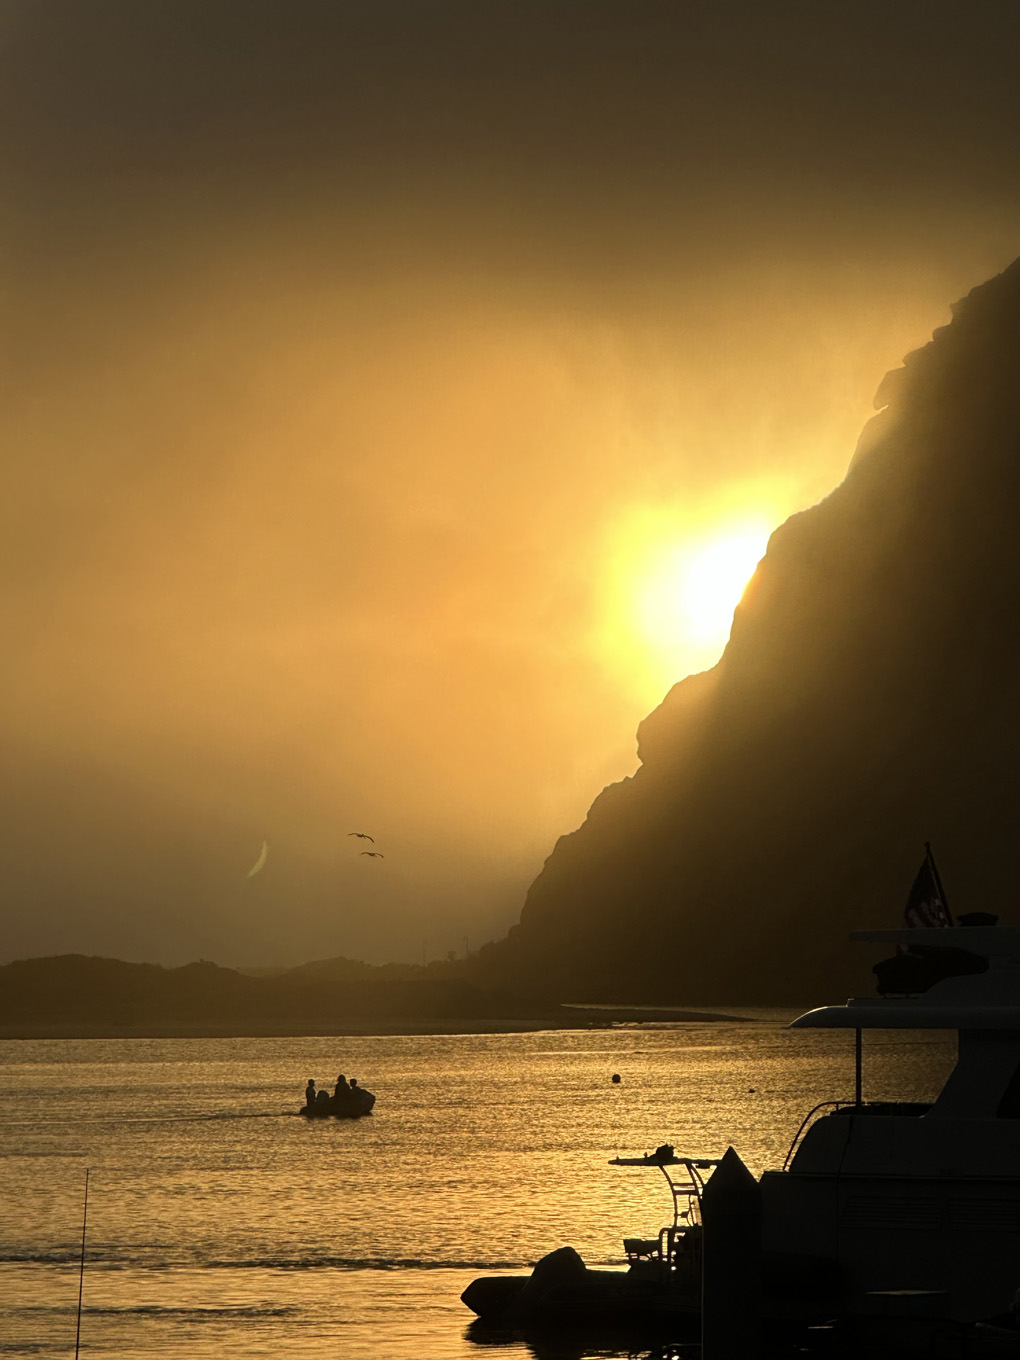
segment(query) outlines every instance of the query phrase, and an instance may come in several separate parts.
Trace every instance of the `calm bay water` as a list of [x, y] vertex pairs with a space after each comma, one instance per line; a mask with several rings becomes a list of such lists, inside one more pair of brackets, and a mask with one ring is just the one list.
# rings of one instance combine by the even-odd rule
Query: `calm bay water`
[[[852, 1034], [786, 1030], [791, 1013], [748, 1012], [749, 1021], [487, 1036], [146, 1040], [0, 1041], [0, 1356], [74, 1355], [83, 1184], [91, 1170], [81, 1350], [86, 1356], [224, 1360], [268, 1356], [291, 1360], [327, 1354], [357, 1360], [482, 1360], [458, 1294], [477, 1273], [524, 1269], [549, 1250], [570, 1243], [593, 1266], [621, 1263], [621, 1237], [653, 1235], [670, 1217], [669, 1195], [657, 1170], [611, 1168], [610, 1157], [640, 1154], [667, 1140], [690, 1154], [720, 1155], [731, 1142], [754, 1172], [780, 1164], [804, 1114], [819, 1101], [853, 1095]], [[865, 1036], [865, 1098], [930, 1099], [953, 1061], [951, 1036], [889, 1033]], [[379, 1097], [374, 1115], [359, 1121], [307, 1121], [295, 1115], [308, 1076], [331, 1083], [338, 1071], [355, 1075]], [[533, 1353], [518, 1339], [499, 1352], [507, 1360], [522, 1360]]]

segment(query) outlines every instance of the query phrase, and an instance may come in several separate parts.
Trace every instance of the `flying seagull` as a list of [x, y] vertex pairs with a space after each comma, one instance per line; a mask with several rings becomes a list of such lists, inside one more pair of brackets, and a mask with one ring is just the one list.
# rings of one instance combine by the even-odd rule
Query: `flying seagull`
[[382, 858], [385, 857], [381, 852], [368, 851], [364, 851], [360, 854], [370, 857]]
[[374, 838], [366, 833], [352, 832], [347, 835], [369, 840], [374, 844]]
[[258, 874], [263, 868], [266, 862], [268, 853], [268, 842], [264, 840], [258, 857], [256, 861], [248, 872], [246, 877], [250, 878]]

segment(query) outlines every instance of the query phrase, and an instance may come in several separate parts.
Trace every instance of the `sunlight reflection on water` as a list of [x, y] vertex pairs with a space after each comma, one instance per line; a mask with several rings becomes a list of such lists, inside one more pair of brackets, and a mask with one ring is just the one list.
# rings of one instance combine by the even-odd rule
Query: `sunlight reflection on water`
[[[695, 1154], [719, 1155], [731, 1142], [754, 1171], [781, 1164], [802, 1117], [813, 1104], [852, 1093], [852, 1034], [786, 1030], [787, 1012], [752, 1012], [757, 1022], [489, 1036], [156, 1040], [3, 1041], [0, 1045], [0, 1189], [5, 1203], [0, 1262], [0, 1355], [73, 1354], [83, 1167], [91, 1167], [83, 1352], [94, 1357], [303, 1357], [326, 1347], [352, 1360], [480, 1360], [458, 1294], [476, 1274], [523, 1266], [568, 1242], [591, 1264], [618, 1263], [624, 1235], [647, 1235], [667, 1220], [669, 1206], [659, 1174], [609, 1167], [611, 1156], [644, 1152], [665, 1140]], [[925, 1099], [938, 1087], [952, 1059], [953, 1039], [945, 1034], [875, 1033], [866, 1038], [865, 1096]], [[367, 1120], [308, 1122], [294, 1115], [308, 1075], [330, 1082], [339, 1070], [355, 1074], [379, 1096], [375, 1114]], [[509, 1360], [531, 1354], [518, 1342], [499, 1352]]]

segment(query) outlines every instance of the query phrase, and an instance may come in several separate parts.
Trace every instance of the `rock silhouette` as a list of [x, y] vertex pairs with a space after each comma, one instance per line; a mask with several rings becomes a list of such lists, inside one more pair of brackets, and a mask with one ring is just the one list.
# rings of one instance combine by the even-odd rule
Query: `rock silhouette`
[[729, 644], [717, 667], [679, 682], [638, 728], [640, 767], [635, 775], [602, 791], [579, 830], [561, 838], [529, 892], [518, 927], [479, 960], [486, 972], [575, 1000], [820, 1001], [873, 985], [867, 951], [845, 943], [849, 928], [898, 924], [923, 842], [933, 841], [954, 910], [988, 909], [1011, 919], [1018, 874], [1014, 847], [1020, 822], [1020, 628], [1020, 260], [952, 308], [952, 321], [883, 381], [845, 479], [825, 500], [779, 527], [735, 615]]

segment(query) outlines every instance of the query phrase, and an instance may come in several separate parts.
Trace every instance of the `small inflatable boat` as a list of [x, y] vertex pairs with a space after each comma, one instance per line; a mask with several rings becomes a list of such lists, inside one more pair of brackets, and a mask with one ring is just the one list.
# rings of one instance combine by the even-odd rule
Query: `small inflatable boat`
[[355, 1086], [325, 1099], [318, 1099], [311, 1105], [306, 1104], [299, 1112], [307, 1118], [358, 1118], [371, 1113], [376, 1099], [375, 1094], [360, 1086]]
[[697, 1327], [700, 1315], [702, 1242], [701, 1201], [706, 1172], [719, 1165], [719, 1159], [679, 1157], [668, 1143], [640, 1157], [611, 1159], [611, 1166], [658, 1168], [668, 1184], [673, 1202], [673, 1220], [653, 1238], [624, 1238], [623, 1244], [628, 1270], [591, 1270], [572, 1247], [563, 1247], [546, 1255], [535, 1266], [530, 1276], [492, 1276], [475, 1279], [461, 1295], [462, 1302], [476, 1314], [479, 1323], [499, 1329], [582, 1328], [593, 1325], [653, 1332], [665, 1326], [672, 1340]]

